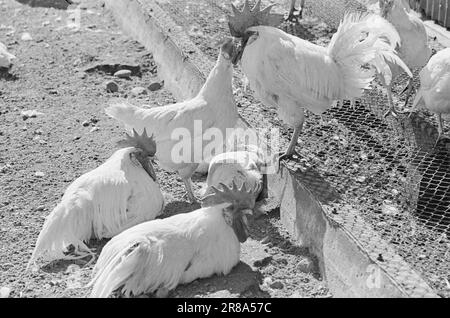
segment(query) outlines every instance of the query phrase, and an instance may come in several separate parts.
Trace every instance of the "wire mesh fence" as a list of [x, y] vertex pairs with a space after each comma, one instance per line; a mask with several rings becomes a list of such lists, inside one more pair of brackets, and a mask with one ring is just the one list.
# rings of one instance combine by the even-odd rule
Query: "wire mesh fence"
[[[386, 93], [379, 83], [374, 82], [371, 89], [367, 90], [363, 98], [352, 106], [349, 101], [341, 102], [320, 117], [308, 113], [297, 151], [300, 155], [292, 164], [303, 167], [302, 183], [325, 205], [337, 211], [344, 211], [349, 208], [355, 210], [387, 242], [394, 246], [398, 254], [442, 296], [450, 297], [449, 279], [450, 269], [450, 143], [443, 140], [434, 148], [437, 132], [437, 123], [433, 114], [423, 110], [410, 116], [401, 115], [397, 118], [383, 116], [388, 107]], [[214, 62], [217, 50], [210, 44], [218, 37], [228, 35], [226, 15], [230, 13], [229, 3], [218, 0], [197, 1], [173, 0], [169, 3], [164, 1], [160, 4], [170, 12], [176, 23], [186, 28], [192, 41]], [[327, 45], [344, 14], [349, 11], [365, 11], [366, 7], [357, 0], [306, 0], [305, 17], [299, 24], [285, 23], [281, 28], [285, 31], [320, 45]], [[267, 122], [280, 129], [287, 142], [293, 132], [277, 118], [276, 110], [260, 103], [250, 94], [240, 91], [235, 93], [241, 115], [256, 128], [263, 126]], [[399, 95], [407, 81], [406, 76], [401, 76], [394, 81], [394, 101], [397, 106], [404, 104], [404, 97]], [[240, 87], [239, 81], [242, 77], [240, 70], [236, 69], [235, 84]], [[432, 38], [429, 43], [437, 50], [442, 49]], [[418, 70], [414, 70], [415, 76], [415, 87], [419, 87]], [[281, 10], [286, 10], [290, 0], [283, 0]], [[329, 185], [324, 192], [323, 183]], [[233, 1], [239, 6], [243, 1]], [[445, 131], [449, 132], [447, 122]], [[261, 120], [262, 113], [264, 118], [264, 124]]]
[[[450, 297], [450, 257], [450, 142], [444, 139], [435, 147], [437, 135], [435, 116], [423, 109], [409, 117], [403, 115], [397, 119], [392, 118], [384, 119], [382, 115], [387, 108], [387, 100], [385, 92], [378, 83], [374, 83], [372, 89], [366, 91], [364, 98], [353, 107], [347, 102], [340, 103], [321, 117], [312, 116], [311, 121], [320, 124], [314, 127], [316, 138], [304, 137], [302, 147], [299, 151], [326, 179], [342, 197], [343, 201], [354, 206], [368, 223], [387, 241], [396, 247], [397, 252], [442, 296]], [[317, 17], [333, 29], [337, 27], [345, 12], [352, 11], [365, 11], [365, 7], [357, 1], [349, 0], [316, 0], [307, 2], [305, 13]], [[397, 105], [403, 105], [404, 101], [398, 95], [407, 82], [406, 76], [400, 76], [396, 81]], [[301, 33], [291, 27], [285, 27], [285, 31], [303, 37]], [[430, 43], [437, 51], [443, 48], [430, 38]], [[415, 87], [419, 87], [418, 70], [415, 70]]]

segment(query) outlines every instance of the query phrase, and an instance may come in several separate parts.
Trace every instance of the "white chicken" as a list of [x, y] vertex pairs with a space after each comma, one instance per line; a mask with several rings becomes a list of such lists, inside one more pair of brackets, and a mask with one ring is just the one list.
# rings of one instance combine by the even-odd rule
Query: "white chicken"
[[247, 1], [242, 12], [233, 7], [234, 16], [229, 16], [229, 24], [231, 35], [242, 39], [241, 49], [236, 52], [233, 62], [242, 61], [242, 69], [258, 99], [268, 105], [278, 108], [278, 113], [282, 120], [294, 128], [294, 133], [288, 148], [280, 160], [290, 156], [295, 152], [295, 147], [304, 122], [304, 108], [316, 114], [320, 114], [330, 108], [335, 100], [359, 98], [374, 78], [375, 72], [372, 68], [368, 69], [361, 67], [369, 63], [379, 72], [388, 75], [389, 69], [386, 60], [398, 65], [411, 74], [408, 68], [395, 53], [395, 48], [400, 41], [399, 35], [391, 24], [381, 17], [373, 14], [350, 14], [345, 16], [328, 47], [322, 47], [284, 32], [272, 26], [279, 24], [281, 17], [269, 13], [270, 7], [260, 11], [260, 0], [251, 11]]
[[16, 57], [8, 52], [6, 46], [2, 43], [0, 41], [0, 68], [4, 68], [8, 69], [11, 68], [12, 64], [12, 62]]
[[221, 183], [230, 186], [235, 182], [238, 186], [242, 186], [245, 183], [247, 187], [252, 189], [257, 188], [263, 189], [263, 170], [266, 165], [266, 162], [263, 157], [262, 153], [258, 147], [254, 146], [255, 147], [249, 147], [249, 150], [226, 152], [215, 156], [210, 162], [204, 195], [208, 195], [213, 193], [213, 187], [218, 187]]
[[[77, 179], [67, 188], [61, 201], [54, 209], [47, 218], [37, 240], [33, 253], [28, 265], [34, 265], [39, 258], [49, 262], [56, 259], [73, 259], [82, 258], [92, 253], [85, 243], [92, 238], [109, 238], [134, 225], [153, 219], [162, 212], [164, 203], [163, 196], [156, 180], [156, 176], [152, 166], [149, 161], [156, 151], [154, 141], [144, 133], [140, 136], [135, 133], [133, 137], [127, 136], [127, 144], [133, 146], [118, 150], [104, 163], [97, 168], [83, 175]], [[65, 255], [70, 245], [74, 247], [76, 256]]]
[[447, 48], [438, 52], [433, 56], [431, 58], [425, 67], [420, 71], [420, 83], [421, 85], [414, 100], [413, 109], [423, 103], [426, 108], [437, 114], [438, 122], [438, 137], [436, 145], [443, 135], [443, 123], [442, 114], [450, 114], [450, 48]]
[[245, 242], [249, 234], [247, 215], [251, 214], [254, 207], [255, 188], [247, 192], [246, 187], [238, 188], [235, 183], [230, 189], [224, 185], [222, 191], [214, 188], [214, 193], [203, 199], [206, 206], [193, 212], [180, 214], [170, 217], [147, 222], [128, 229], [115, 237], [105, 245], [95, 266], [92, 280], [87, 286], [93, 286], [91, 297], [107, 297], [120, 288], [122, 294], [128, 296], [156, 292], [156, 297], [166, 297], [169, 291], [173, 289], [178, 285], [188, 283], [200, 278], [208, 277], [214, 274], [227, 275], [240, 260], [240, 243]]
[[[177, 171], [185, 184], [188, 197], [191, 202], [196, 202], [191, 183], [191, 177], [200, 163], [209, 160], [208, 153], [202, 150], [211, 143], [209, 133], [215, 131], [220, 133], [222, 137], [226, 135], [226, 130], [234, 128], [237, 122], [238, 114], [232, 90], [232, 77], [233, 67], [231, 62], [234, 46], [231, 39], [227, 39], [221, 46], [220, 53], [215, 66], [209, 75], [204, 85], [196, 97], [190, 100], [170, 105], [148, 109], [141, 108], [125, 103], [114, 104], [106, 109], [106, 113], [110, 116], [125, 124], [126, 128], [134, 128], [139, 132], [146, 128], [148, 132], [154, 135], [157, 146], [156, 158], [163, 169], [170, 171]], [[224, 151], [222, 145], [226, 145], [226, 140], [215, 140], [217, 154]], [[180, 138], [183, 142], [183, 146], [180, 150]], [[177, 155], [182, 152], [182, 157]]]
[[[407, 2], [403, 0], [379, 0], [380, 12], [381, 16], [389, 21], [396, 29], [400, 36], [401, 42], [397, 49], [398, 53], [400, 57], [410, 69], [421, 68], [427, 63], [431, 56], [432, 51], [428, 44], [428, 37], [425, 26], [421, 19], [411, 10]], [[390, 109], [388, 113], [397, 114], [392, 101], [391, 90], [391, 83], [386, 86], [390, 102]], [[410, 77], [406, 90], [406, 96], [405, 107], [413, 90], [413, 79]], [[402, 73], [402, 69], [396, 65], [390, 65], [393, 80], [397, 76]]]

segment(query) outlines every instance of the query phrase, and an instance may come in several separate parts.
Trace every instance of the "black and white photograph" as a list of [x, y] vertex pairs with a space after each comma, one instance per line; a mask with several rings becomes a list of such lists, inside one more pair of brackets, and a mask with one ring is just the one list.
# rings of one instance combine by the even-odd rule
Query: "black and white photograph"
[[301, 306], [301, 299], [372, 298], [450, 298], [450, 0], [0, 0], [0, 298], [71, 298], [149, 299], [167, 313], [193, 313], [205, 316], [221, 313], [279, 313], [288, 306]]

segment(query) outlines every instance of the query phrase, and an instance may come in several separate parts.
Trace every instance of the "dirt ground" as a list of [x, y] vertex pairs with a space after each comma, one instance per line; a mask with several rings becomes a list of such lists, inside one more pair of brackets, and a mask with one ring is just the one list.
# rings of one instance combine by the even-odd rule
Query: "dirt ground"
[[[112, 153], [123, 132], [116, 122], [105, 115], [103, 110], [111, 98], [123, 97], [138, 105], [148, 104], [154, 106], [174, 103], [174, 99], [164, 87], [153, 92], [148, 88], [151, 83], [161, 83], [151, 55], [142, 46], [123, 35], [99, 0], [83, 1], [80, 30], [70, 25], [69, 15], [61, 1], [26, 1], [0, 0], [0, 39], [17, 58], [11, 71], [0, 75], [0, 286], [11, 289], [10, 297], [86, 297], [90, 290], [81, 287], [88, 283], [93, 265], [86, 266], [86, 261], [54, 262], [34, 272], [25, 272], [25, 268], [44, 220], [60, 199], [65, 189], [74, 179], [105, 161]], [[267, 215], [257, 219], [253, 225], [251, 238], [242, 247], [241, 263], [226, 277], [212, 277], [181, 286], [171, 293], [171, 297], [331, 297], [317, 270], [317, 264], [306, 249], [295, 246], [282, 229], [279, 220], [279, 211], [268, 201], [265, 207]], [[155, 168], [166, 199], [166, 207], [162, 217], [191, 211], [199, 207], [184, 202], [184, 186], [177, 176]], [[121, 66], [134, 69], [133, 76], [128, 80], [115, 78], [111, 75]], [[106, 82], [114, 80], [120, 89], [115, 93], [106, 92]], [[195, 176], [195, 191], [199, 191], [205, 180], [205, 176]], [[33, 118], [25, 118], [21, 112], [35, 109], [39, 114]], [[90, 245], [97, 248], [98, 255], [106, 241], [91, 241]], [[146, 92], [137, 96], [133, 95], [132, 88], [144, 87]], [[44, 7], [58, 2], [61, 9]]]

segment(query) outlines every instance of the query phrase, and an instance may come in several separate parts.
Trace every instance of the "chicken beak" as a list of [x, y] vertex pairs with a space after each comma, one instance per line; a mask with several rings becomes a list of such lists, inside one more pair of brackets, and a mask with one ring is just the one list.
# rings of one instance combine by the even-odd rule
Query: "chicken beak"
[[247, 217], [247, 215], [252, 214], [252, 210], [243, 210], [242, 212], [237, 214], [236, 216], [233, 220], [233, 228], [236, 235], [240, 243], [244, 243], [247, 239], [249, 236], [249, 225]]
[[232, 63], [233, 65], [237, 65], [238, 64], [242, 57], [243, 52], [243, 48], [242, 46], [236, 49], [232, 58]]
[[145, 156], [142, 158], [141, 156], [137, 156], [138, 161], [139, 161], [143, 168], [147, 173], [153, 180], [155, 182], [157, 182], [157, 178], [152, 164], [151, 163], [151, 158]]

